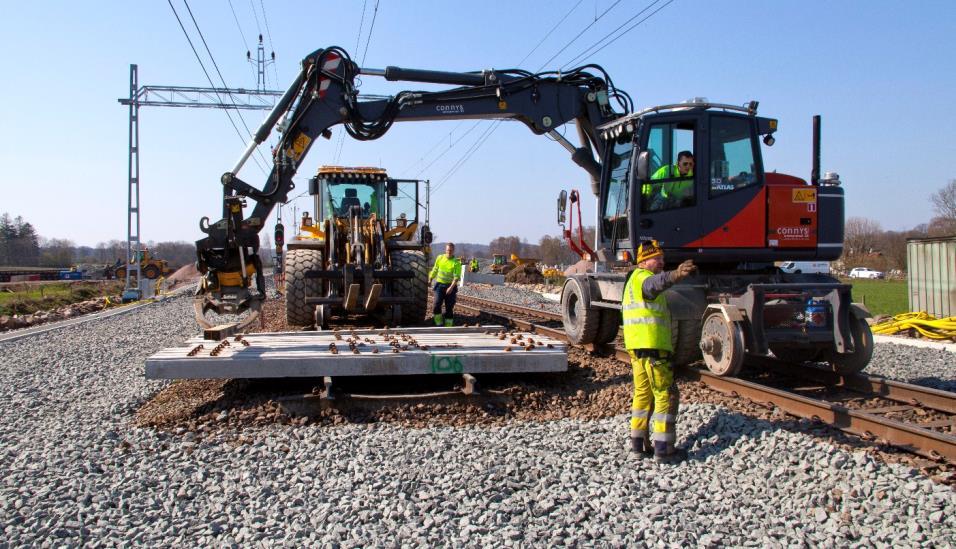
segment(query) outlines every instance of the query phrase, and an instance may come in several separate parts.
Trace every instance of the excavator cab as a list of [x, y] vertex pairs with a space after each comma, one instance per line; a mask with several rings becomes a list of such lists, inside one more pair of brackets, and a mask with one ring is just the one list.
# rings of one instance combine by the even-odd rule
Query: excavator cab
[[698, 101], [649, 109], [622, 118], [602, 128], [607, 141], [600, 197], [600, 235], [604, 260], [620, 260], [645, 240], [658, 240], [665, 249], [669, 261], [692, 259], [700, 263], [724, 263], [786, 260], [795, 257], [811, 259], [834, 259], [839, 256], [843, 231], [825, 220], [835, 217], [824, 210], [842, 210], [842, 189], [829, 193], [840, 198], [827, 204], [819, 203], [815, 185], [798, 178], [764, 171], [759, 139], [771, 146], [778, 121], [756, 116], [756, 101], [742, 107]]

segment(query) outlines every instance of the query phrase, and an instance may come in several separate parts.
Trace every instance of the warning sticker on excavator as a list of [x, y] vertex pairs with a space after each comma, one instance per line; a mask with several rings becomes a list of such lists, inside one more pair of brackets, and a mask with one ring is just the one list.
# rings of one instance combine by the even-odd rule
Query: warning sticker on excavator
[[816, 189], [793, 189], [792, 194], [792, 201], [795, 203], [816, 203]]
[[312, 140], [304, 133], [300, 133], [293, 141], [291, 147], [286, 147], [286, 155], [290, 157], [297, 162], [301, 157], [305, 150]]

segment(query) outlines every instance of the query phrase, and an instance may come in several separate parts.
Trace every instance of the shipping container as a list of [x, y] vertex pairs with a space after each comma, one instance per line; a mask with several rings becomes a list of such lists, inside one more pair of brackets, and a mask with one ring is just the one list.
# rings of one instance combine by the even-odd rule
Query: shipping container
[[907, 239], [907, 273], [910, 311], [924, 311], [938, 318], [956, 316], [956, 236], [931, 238], [917, 238]]

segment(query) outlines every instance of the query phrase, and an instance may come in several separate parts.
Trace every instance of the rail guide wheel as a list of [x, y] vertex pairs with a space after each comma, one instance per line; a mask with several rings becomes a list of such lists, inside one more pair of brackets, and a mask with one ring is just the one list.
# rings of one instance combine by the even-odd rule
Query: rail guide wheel
[[328, 328], [330, 317], [331, 319], [331, 307], [326, 304], [320, 304], [315, 307], [314, 314], [315, 330], [323, 330]]
[[710, 371], [716, 375], [729, 377], [736, 376], [742, 367], [745, 351], [743, 332], [740, 326], [735, 322], [727, 320], [721, 312], [712, 312], [705, 319], [703, 323], [700, 344], [705, 363]]

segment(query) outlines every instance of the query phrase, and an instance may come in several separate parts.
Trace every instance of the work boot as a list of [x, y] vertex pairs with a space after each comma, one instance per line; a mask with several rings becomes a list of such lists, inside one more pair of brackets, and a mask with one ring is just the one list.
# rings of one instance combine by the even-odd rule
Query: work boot
[[654, 453], [652, 448], [646, 444], [646, 439], [642, 437], [630, 437], [630, 452], [640, 459], [644, 459], [653, 456]]
[[670, 453], [662, 454], [655, 453], [654, 458], [657, 463], [670, 464], [676, 464], [685, 461], [688, 457], [688, 453], [686, 449], [682, 448], [675, 448]]
[[439, 314], [435, 314], [434, 317], [434, 322], [436, 326], [442, 326], [443, 324], [443, 315]]
[[446, 318], [448, 319], [444, 319], [444, 326], [447, 327], [453, 327], [453, 319], [451, 318]]

